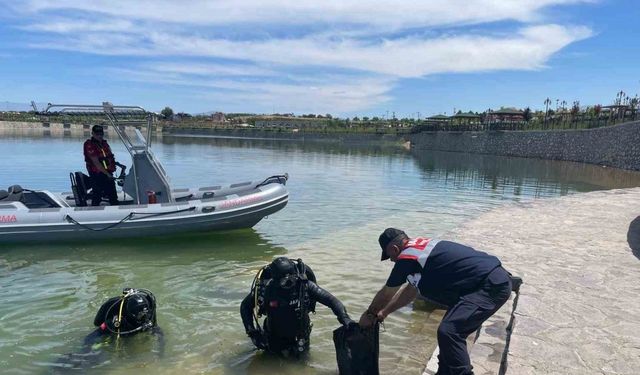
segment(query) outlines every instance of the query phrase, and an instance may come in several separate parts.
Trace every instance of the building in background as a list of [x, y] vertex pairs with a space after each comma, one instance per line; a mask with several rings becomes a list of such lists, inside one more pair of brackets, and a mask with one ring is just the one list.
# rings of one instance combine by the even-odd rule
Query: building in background
[[284, 116], [256, 116], [251, 119], [254, 123], [256, 128], [276, 128], [297, 129], [314, 128], [319, 129], [327, 127], [330, 123], [332, 119], [322, 118], [307, 118]]

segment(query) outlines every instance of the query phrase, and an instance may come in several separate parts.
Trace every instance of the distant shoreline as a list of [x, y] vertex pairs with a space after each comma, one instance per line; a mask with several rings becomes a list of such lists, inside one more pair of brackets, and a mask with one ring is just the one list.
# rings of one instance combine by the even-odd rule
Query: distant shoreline
[[[243, 127], [223, 128], [202, 128], [180, 127], [163, 127], [158, 124], [154, 128], [153, 135], [158, 136], [176, 136], [185, 137], [189, 136], [200, 137], [215, 136], [233, 138], [276, 140], [306, 140], [336, 142], [357, 143], [377, 142], [392, 143], [399, 145], [405, 142], [403, 134], [396, 134], [393, 130], [386, 132], [362, 132], [327, 129], [323, 131], [317, 129], [311, 130], [277, 129], [260, 129]], [[53, 123], [14, 121], [0, 121], [0, 130], [4, 131], [8, 130], [14, 132], [41, 132], [48, 136], [90, 135], [91, 124], [71, 123]], [[109, 127], [105, 127], [105, 134], [109, 135]]]
[[284, 131], [250, 128], [225, 128], [203, 129], [189, 129], [163, 128], [163, 136], [198, 136], [202, 137], [211, 136], [230, 138], [259, 139], [281, 140], [320, 141], [348, 143], [362, 143], [375, 142], [392, 143], [400, 145], [405, 142], [405, 135], [403, 134], [332, 131], [330, 130], [325, 132], [317, 131]]
[[[570, 161], [634, 171], [640, 171], [640, 153], [637, 147], [640, 142], [640, 122], [631, 122], [603, 128], [572, 130], [504, 131], [443, 131], [431, 132], [427, 131], [414, 134], [403, 133], [404, 129], [393, 128], [360, 132], [355, 129], [299, 129], [236, 127], [197, 128], [187, 127], [163, 127], [158, 124], [154, 127], [154, 136], [159, 137], [175, 136], [180, 137], [209, 137], [326, 142], [331, 142], [364, 146], [371, 145], [384, 145], [403, 146], [417, 152], [428, 150], [529, 158]], [[46, 136], [89, 136], [91, 125], [76, 123], [55, 123], [0, 121], [0, 135], [7, 130], [14, 134], [22, 132], [40, 133]]]

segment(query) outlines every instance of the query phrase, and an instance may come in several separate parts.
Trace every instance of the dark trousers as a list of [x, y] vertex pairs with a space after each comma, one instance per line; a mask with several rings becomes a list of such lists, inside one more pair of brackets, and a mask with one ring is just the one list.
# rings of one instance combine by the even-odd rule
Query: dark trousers
[[440, 352], [438, 356], [439, 364], [437, 375], [472, 375], [473, 373], [467, 348], [466, 341], [467, 337], [475, 331], [508, 300], [511, 292], [511, 285], [509, 274], [502, 267], [498, 267], [489, 274], [478, 289], [461, 297], [455, 305], [448, 310], [438, 328], [437, 337]]
[[90, 172], [90, 175], [92, 187], [92, 206], [99, 206], [102, 199], [102, 197], [107, 197], [111, 205], [118, 205], [117, 194], [115, 185], [115, 181], [111, 178], [102, 173], [96, 173]]

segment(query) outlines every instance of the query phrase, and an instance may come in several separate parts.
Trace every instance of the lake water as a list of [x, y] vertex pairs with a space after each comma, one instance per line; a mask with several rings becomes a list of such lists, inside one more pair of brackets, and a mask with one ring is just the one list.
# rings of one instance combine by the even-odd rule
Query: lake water
[[[251, 180], [289, 172], [290, 201], [287, 207], [248, 230], [151, 239], [61, 244], [13, 245], [0, 244], [0, 364], [1, 373], [20, 374], [47, 373], [61, 355], [78, 350], [84, 336], [91, 331], [94, 314], [105, 299], [119, 294], [124, 286], [148, 288], [158, 297], [158, 321], [165, 334], [164, 356], [149, 351], [156, 346], [144, 335], [123, 341], [118, 347], [107, 347], [95, 373], [136, 374], [336, 374], [336, 364], [331, 332], [338, 324], [329, 309], [319, 305], [314, 320], [310, 357], [300, 362], [271, 357], [255, 351], [244, 333], [238, 307], [258, 269], [280, 254], [303, 259], [316, 273], [319, 284], [341, 299], [356, 320], [386, 279], [392, 264], [379, 262], [378, 234], [389, 225], [405, 229], [409, 235], [442, 236], [462, 222], [495, 207], [509, 203], [603, 189], [640, 186], [640, 174], [572, 163], [436, 152], [411, 153], [399, 147], [386, 145], [362, 146], [300, 141], [164, 136], [153, 148], [176, 187], [206, 186]], [[0, 187], [19, 184], [26, 188], [69, 191], [68, 172], [84, 169], [81, 138], [17, 134], [0, 133]], [[381, 337], [381, 374], [419, 374], [435, 345], [435, 328], [442, 313], [418, 304], [415, 308], [407, 307], [389, 317]], [[119, 161], [131, 164], [122, 147], [114, 140], [110, 141]]]

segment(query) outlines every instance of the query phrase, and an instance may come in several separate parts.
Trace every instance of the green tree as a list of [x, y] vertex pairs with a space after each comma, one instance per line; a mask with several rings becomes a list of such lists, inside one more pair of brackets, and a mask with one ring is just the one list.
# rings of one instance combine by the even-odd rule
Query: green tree
[[578, 101], [574, 101], [571, 110], [571, 114], [572, 116], [576, 116], [580, 111], [580, 102]]
[[639, 102], [639, 98], [637, 96], [635, 97], [630, 99], [630, 102], [629, 102], [632, 112], [636, 112], [635, 111], [638, 106]]
[[529, 122], [531, 120], [532, 116], [532, 115], [531, 111], [529, 107], [528, 108], [527, 106], [523, 112], [523, 117], [526, 122]]
[[167, 106], [161, 111], [161, 115], [166, 119], [171, 119], [174, 113], [172, 109], [171, 108]]

